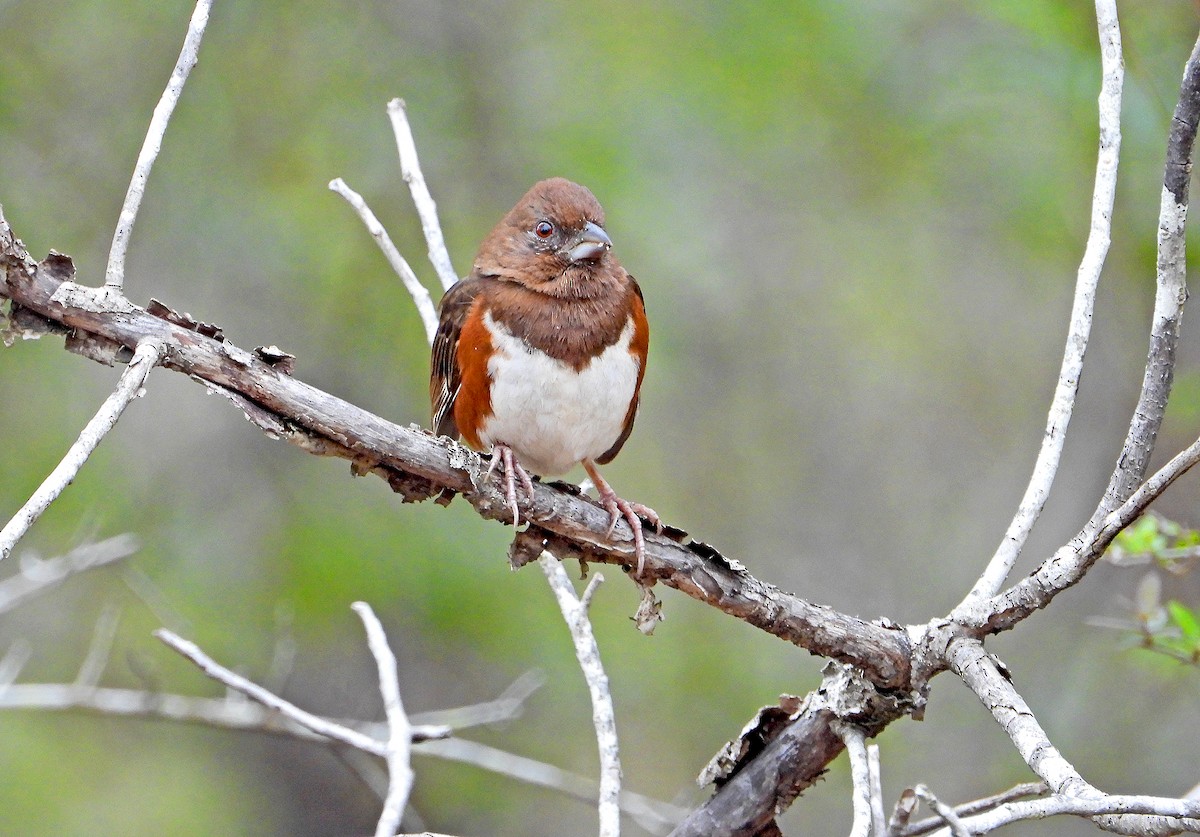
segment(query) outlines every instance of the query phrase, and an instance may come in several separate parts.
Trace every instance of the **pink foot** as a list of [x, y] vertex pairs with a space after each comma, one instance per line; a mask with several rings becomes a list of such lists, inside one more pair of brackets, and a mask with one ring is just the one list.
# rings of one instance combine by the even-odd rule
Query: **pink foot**
[[495, 444], [493, 448], [489, 467], [484, 479], [490, 479], [492, 473], [499, 466], [503, 473], [504, 493], [507, 504], [512, 512], [514, 528], [520, 525], [520, 519], [516, 493], [516, 480], [520, 481], [528, 496], [532, 498], [534, 491], [533, 484], [528, 474], [516, 459], [511, 448], [502, 444]]
[[606, 536], [611, 538], [617, 522], [623, 518], [629, 525], [633, 535], [636, 560], [636, 576], [642, 578], [645, 565], [645, 544], [643, 532], [643, 518], [655, 527], [656, 532], [661, 533], [662, 523], [657, 513], [652, 509], [642, 504], [625, 500], [617, 496], [615, 492], [601, 476], [593, 463], [585, 460], [582, 464], [597, 488], [600, 502], [610, 514], [610, 523]]

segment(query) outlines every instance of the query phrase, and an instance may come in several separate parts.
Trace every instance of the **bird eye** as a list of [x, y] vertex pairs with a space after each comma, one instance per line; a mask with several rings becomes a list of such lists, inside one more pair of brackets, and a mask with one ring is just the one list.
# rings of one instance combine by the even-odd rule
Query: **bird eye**
[[547, 221], [543, 220], [537, 223], [534, 228], [535, 235], [542, 239], [546, 239], [552, 236], [555, 230], [554, 225]]

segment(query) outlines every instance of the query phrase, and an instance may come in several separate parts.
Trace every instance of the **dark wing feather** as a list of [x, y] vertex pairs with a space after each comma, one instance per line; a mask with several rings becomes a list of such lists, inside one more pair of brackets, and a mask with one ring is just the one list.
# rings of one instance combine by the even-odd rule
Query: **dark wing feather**
[[461, 373], [457, 358], [457, 349], [460, 333], [467, 314], [475, 297], [483, 286], [483, 282], [477, 278], [467, 278], [458, 282], [445, 293], [439, 305], [439, 324], [433, 340], [431, 363], [430, 394], [432, 406], [432, 423], [435, 433], [457, 438], [459, 433], [454, 417], [454, 404], [461, 382]]

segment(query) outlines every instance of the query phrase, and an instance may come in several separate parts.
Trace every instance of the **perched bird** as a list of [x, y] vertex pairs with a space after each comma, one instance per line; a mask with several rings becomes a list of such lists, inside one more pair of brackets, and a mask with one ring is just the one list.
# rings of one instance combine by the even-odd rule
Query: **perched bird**
[[557, 476], [582, 463], [611, 518], [609, 534], [623, 516], [634, 533], [638, 576], [644, 569], [645, 551], [640, 515], [661, 530], [659, 516], [650, 508], [620, 499], [596, 469], [616, 456], [632, 431], [647, 358], [649, 331], [641, 290], [612, 253], [602, 207], [588, 189], [560, 177], [536, 183], [482, 242], [470, 275], [453, 286], [441, 299], [439, 324], [433, 343], [430, 389], [434, 429], [439, 434], [462, 438], [474, 449], [492, 454], [491, 470], [503, 467], [506, 498], [517, 524], [516, 481], [531, 495], [534, 487], [525, 469], [544, 476]]

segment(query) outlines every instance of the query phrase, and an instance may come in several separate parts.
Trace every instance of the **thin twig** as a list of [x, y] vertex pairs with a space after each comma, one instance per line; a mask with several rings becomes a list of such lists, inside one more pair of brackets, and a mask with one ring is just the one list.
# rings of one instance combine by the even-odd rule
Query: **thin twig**
[[[1146, 834], [1177, 834], [1184, 831], [1195, 833], [1200, 832], [1200, 803], [1193, 800], [1145, 796], [1100, 794], [1094, 797], [1084, 797], [1057, 795], [1044, 798], [1004, 804], [984, 813], [959, 819], [972, 835], [981, 835], [1023, 820], [1041, 820], [1052, 816], [1069, 815], [1091, 818], [1102, 818], [1115, 815], [1143, 818], [1171, 818], [1170, 822], [1150, 822], [1151, 829], [1138, 829], [1134, 822], [1126, 823], [1119, 833]], [[1162, 831], [1153, 826], [1164, 825], [1170, 830]]]
[[871, 806], [871, 837], [886, 837], [886, 818], [884, 810], [882, 787], [880, 752], [878, 745], [871, 744], [867, 748], [867, 755], [869, 775], [869, 787]]
[[381, 624], [367, 603], [360, 601], [350, 605], [363, 622], [367, 635], [368, 645], [376, 661], [381, 692], [384, 702], [389, 731], [387, 746], [387, 760], [389, 775], [388, 791], [375, 833], [377, 837], [391, 837], [399, 828], [414, 779], [410, 759], [412, 738], [411, 725], [403, 706], [399, 688], [397, 665]]
[[292, 672], [297, 652], [297, 645], [292, 630], [292, 620], [294, 616], [294, 608], [289, 604], [278, 604], [275, 609], [275, 626], [276, 634], [271, 661], [263, 680], [268, 689], [275, 692], [283, 690]]
[[953, 809], [943, 803], [924, 784], [918, 784], [913, 789], [915, 794], [923, 801], [940, 817], [945, 821], [953, 837], [971, 837], [971, 834]]
[[130, 556], [139, 549], [139, 540], [131, 534], [122, 534], [98, 542], [81, 544], [62, 556], [43, 560], [23, 555], [19, 558], [20, 572], [0, 582], [0, 613], [4, 613], [29, 599], [55, 586], [73, 575], [106, 565]]
[[438, 323], [437, 313], [428, 290], [423, 286], [409, 264], [398, 251], [386, 230], [362, 197], [348, 186], [341, 178], [337, 178], [329, 183], [329, 188], [344, 198], [355, 210], [366, 227], [369, 234], [374, 238], [389, 264], [402, 281], [406, 289], [412, 298], [426, 331], [428, 341], [432, 342]]
[[[155, 691], [102, 687], [76, 682], [72, 683], [24, 683], [10, 685], [0, 693], [0, 710], [84, 711], [102, 714], [200, 724], [226, 729], [287, 735], [310, 741], [328, 742], [328, 738], [317, 734], [274, 709], [246, 699], [236, 690], [221, 698], [210, 698]], [[356, 731], [378, 742], [380, 747], [365, 751], [372, 755], [382, 755], [382, 738], [387, 732], [384, 725], [348, 719], [326, 718], [330, 723]], [[455, 729], [441, 723], [420, 723], [411, 725], [413, 743], [448, 738]]]
[[109, 661], [119, 622], [120, 609], [111, 603], [105, 605], [96, 623], [88, 651], [76, 677], [74, 685], [84, 688], [91, 688], [97, 684]]
[[[79, 711], [114, 716], [153, 719], [204, 725], [224, 729], [286, 735], [309, 741], [328, 743], [329, 738], [297, 723], [277, 710], [246, 699], [236, 692], [222, 698], [209, 698], [135, 689], [101, 687], [75, 683], [19, 683], [0, 691], [0, 710]], [[414, 737], [420, 740], [430, 737], [444, 737], [451, 732], [447, 727], [414, 727]], [[382, 756], [384, 743], [371, 738], [378, 746], [366, 751], [373, 755]], [[351, 722], [328, 721], [347, 728]]]
[[1200, 437], [1195, 442], [1171, 459], [1149, 478], [1120, 505], [1099, 521], [1094, 518], [1086, 524], [1085, 528], [1029, 575], [1002, 593], [978, 604], [962, 603], [947, 618], [965, 627], [973, 628], [982, 635], [1010, 629], [1032, 613], [1047, 606], [1057, 594], [1077, 583], [1104, 552], [1117, 534], [1132, 522], [1177, 479], [1200, 462]]
[[982, 599], [995, 594], [1000, 590], [1045, 505], [1058, 468], [1075, 401], [1090, 333], [1097, 287], [1111, 240], [1111, 222], [1116, 188], [1121, 137], [1120, 116], [1124, 70], [1115, 0], [1095, 0], [1101, 53], [1102, 83], [1098, 102], [1100, 135], [1091, 213], [1091, 226], [1084, 255], [1078, 270], [1075, 294], [1063, 359], [1040, 450], [1029, 482], [1018, 509], [993, 557], [967, 597], [967, 601]]
[[[1048, 786], [1043, 782], [1029, 782], [1019, 784], [998, 794], [954, 806], [955, 813], [962, 818], [992, 810], [1002, 805], [1032, 796], [1041, 796], [1049, 792]], [[934, 816], [895, 830], [892, 837], [920, 837], [943, 826], [945, 822], [940, 816]]]
[[407, 119], [406, 106], [402, 99], [396, 98], [388, 103], [387, 110], [395, 135], [403, 179], [408, 185], [421, 222], [424, 235], [429, 249], [428, 254], [442, 285], [446, 291], [457, 282], [458, 278], [450, 259], [438, 219], [436, 206], [422, 173], [411, 128]]
[[[330, 746], [331, 738], [300, 724], [273, 707], [246, 700], [236, 690], [219, 699], [129, 689], [94, 687], [63, 683], [22, 683], [0, 688], [0, 710], [77, 711], [196, 724], [224, 729], [283, 735]], [[414, 753], [471, 765], [524, 782], [555, 790], [589, 803], [597, 797], [597, 782], [548, 764], [462, 739], [450, 739], [451, 729], [441, 724], [413, 726]], [[663, 833], [686, 814], [687, 810], [624, 790], [621, 796], [621, 809], [653, 833]], [[379, 725], [347, 720], [324, 719], [342, 728], [384, 732]], [[31, 652], [28, 643], [21, 642], [19, 647], [14, 642], [14, 661]], [[384, 756], [384, 742], [371, 738], [377, 745], [364, 751], [375, 756]], [[412, 716], [422, 718], [440, 713]], [[461, 710], [444, 710], [452, 714]]]
[[[619, 804], [621, 772], [614, 711], [608, 681], [600, 659], [598, 646], [588, 618], [586, 605], [577, 598], [569, 578], [560, 561], [543, 552], [538, 561], [556, 598], [574, 642], [576, 657], [588, 686], [593, 712], [593, 720], [600, 758], [599, 837], [617, 837], [620, 829], [620, 809]], [[593, 591], [600, 577], [596, 575], [588, 588]]]
[[255, 701], [286, 716], [291, 720], [324, 737], [344, 743], [386, 759], [388, 755], [388, 747], [384, 742], [303, 710], [260, 686], [220, 665], [194, 644], [165, 629], [159, 629], [153, 634], [171, 648], [194, 663], [206, 675], [245, 695]]
[[116, 388], [89, 422], [61, 461], [26, 503], [0, 531], [0, 559], [8, 558], [17, 543], [40, 516], [73, 480], [102, 439], [113, 427], [129, 403], [140, 394], [149, 372], [159, 361], [163, 348], [161, 342], [148, 339], [139, 343], [132, 359], [122, 374]]
[[849, 837], [872, 837], [873, 816], [872, 811], [871, 773], [864, 731], [853, 724], [838, 721], [834, 725], [834, 729], [844, 742], [849, 760], [853, 791], [852, 796], [853, 821]]
[[0, 660], [0, 698], [10, 688], [32, 655], [32, 646], [28, 641], [22, 638], [16, 638]]
[[411, 720], [424, 724], [441, 724], [457, 730], [510, 720], [519, 716], [523, 710], [526, 700], [546, 682], [545, 673], [535, 669], [526, 672], [513, 681], [499, 696], [492, 700], [456, 708], [429, 711], [412, 715]]
[[[595, 781], [551, 765], [461, 738], [423, 741], [414, 745], [414, 754], [428, 755], [470, 764], [530, 784], [552, 789], [587, 802], [593, 802], [597, 795], [597, 785]], [[622, 789], [619, 801], [621, 809], [651, 833], [664, 833], [687, 815], [687, 809], [662, 802]]]
[[1168, 140], [1157, 240], [1156, 289], [1148, 353], [1139, 400], [1133, 412], [1126, 438], [1101, 504], [1093, 518], [1100, 518], [1124, 501], [1141, 481], [1147, 470], [1172, 387], [1176, 349], [1179, 340], [1184, 305], [1186, 301], [1186, 228], [1194, 145], [1200, 118], [1200, 43], [1198, 39], [1185, 67]]
[[209, 16], [211, 0], [198, 0], [192, 15], [181, 53], [166, 87], [153, 113], [119, 217], [111, 248], [105, 276], [105, 288], [118, 292], [122, 290], [128, 241], [139, 210], [149, 173], [161, 148], [163, 137], [175, 106], [190, 72], [197, 62], [199, 48]]

